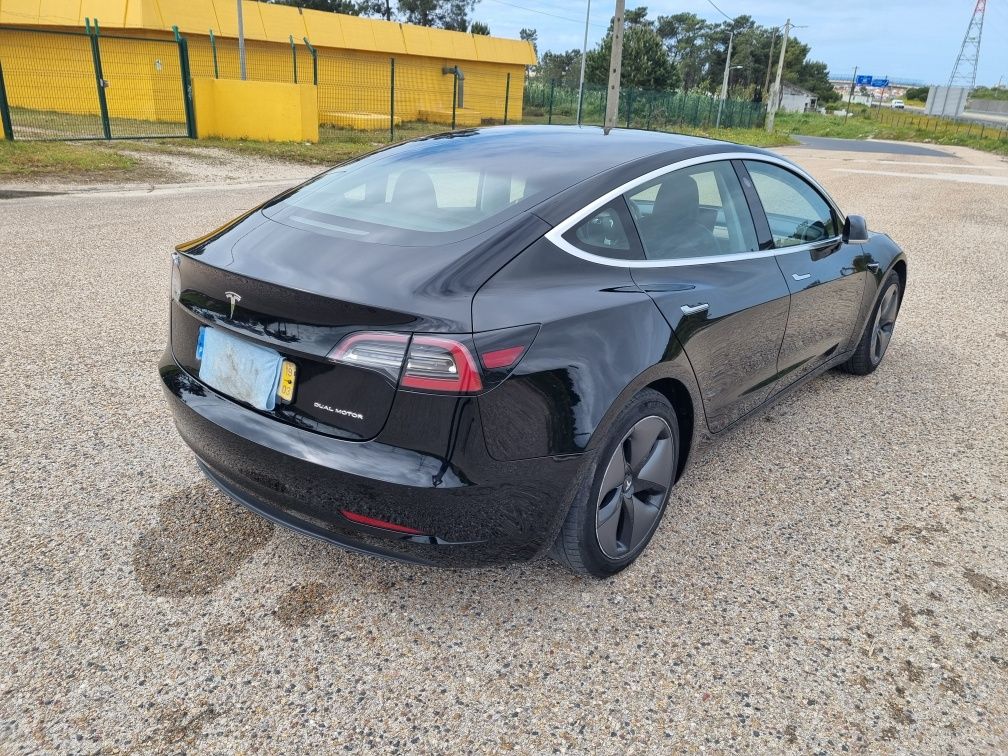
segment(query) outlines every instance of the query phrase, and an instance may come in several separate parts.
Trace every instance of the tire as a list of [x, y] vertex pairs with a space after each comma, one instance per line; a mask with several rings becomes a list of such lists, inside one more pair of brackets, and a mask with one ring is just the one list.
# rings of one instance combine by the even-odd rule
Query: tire
[[678, 463], [680, 443], [675, 412], [667, 399], [656, 391], [645, 389], [636, 395], [620, 413], [612, 425], [599, 449], [590, 488], [574, 500], [550, 554], [553, 559], [578, 574], [598, 578], [609, 577], [628, 567], [643, 552], [657, 528], [665, 511]]
[[869, 375], [879, 366], [890, 342], [901, 302], [902, 293], [898, 274], [892, 270], [883, 282], [880, 295], [868, 321], [861, 339], [849, 360], [838, 367], [841, 371], [857, 375]]

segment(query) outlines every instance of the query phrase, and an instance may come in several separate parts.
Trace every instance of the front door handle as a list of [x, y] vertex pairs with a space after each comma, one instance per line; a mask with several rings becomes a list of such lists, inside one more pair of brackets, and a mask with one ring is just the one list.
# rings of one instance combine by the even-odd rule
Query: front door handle
[[793, 273], [792, 276], [795, 281], [799, 281], [807, 279], [811, 277], [811, 274], [808, 273], [802, 274]]
[[875, 262], [871, 262], [866, 265], [867, 269], [875, 273], [879, 272], [881, 267], [879, 263]]
[[707, 311], [709, 307], [709, 303], [701, 303], [694, 306], [689, 306], [685, 305], [681, 306], [681, 310], [684, 315], [692, 315]]

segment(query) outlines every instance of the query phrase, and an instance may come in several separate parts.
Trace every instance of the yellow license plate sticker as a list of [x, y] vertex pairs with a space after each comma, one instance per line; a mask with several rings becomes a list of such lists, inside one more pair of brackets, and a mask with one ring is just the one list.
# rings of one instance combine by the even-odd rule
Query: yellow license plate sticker
[[290, 402], [293, 398], [297, 370], [295, 364], [288, 360], [284, 360], [281, 367], [281, 373], [277, 393], [278, 397], [286, 402]]

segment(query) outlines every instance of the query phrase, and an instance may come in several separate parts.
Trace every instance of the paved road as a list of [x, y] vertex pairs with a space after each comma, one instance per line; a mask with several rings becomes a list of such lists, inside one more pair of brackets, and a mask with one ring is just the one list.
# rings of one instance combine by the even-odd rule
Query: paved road
[[864, 140], [833, 138], [813, 136], [792, 135], [803, 146], [818, 150], [876, 153], [885, 153], [897, 155], [912, 156], [943, 157], [943, 158], [954, 157], [953, 153], [906, 142], [889, 142], [873, 140]]
[[885, 364], [869, 378], [827, 374], [701, 454], [679, 486], [647, 556], [606, 584], [580, 580], [547, 562], [457, 573], [397, 565], [349, 553], [273, 526], [212, 491], [171, 425], [154, 370], [165, 341], [170, 245], [206, 231], [277, 190], [247, 185], [0, 201], [0, 326], [4, 332], [0, 402], [0, 753], [324, 752], [337, 750], [461, 753], [783, 752], [1004, 752], [1008, 747], [1008, 348], [1008, 247], [990, 241], [1008, 237], [1008, 188], [922, 175], [999, 174], [999, 159], [959, 150], [960, 160], [890, 160], [885, 175], [841, 172], [876, 161], [797, 147], [785, 151], [823, 180], [846, 209], [862, 212], [909, 250], [911, 287]]

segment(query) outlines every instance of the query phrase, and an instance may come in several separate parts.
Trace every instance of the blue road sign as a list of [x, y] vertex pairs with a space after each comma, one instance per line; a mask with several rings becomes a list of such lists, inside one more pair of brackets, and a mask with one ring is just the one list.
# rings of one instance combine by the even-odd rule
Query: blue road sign
[[863, 86], [871, 86], [873, 78], [871, 75], [857, 75], [855, 79], [856, 85]]
[[871, 80], [871, 87], [889, 87], [889, 80], [886, 78], [880, 78]]

